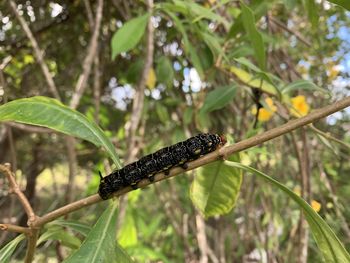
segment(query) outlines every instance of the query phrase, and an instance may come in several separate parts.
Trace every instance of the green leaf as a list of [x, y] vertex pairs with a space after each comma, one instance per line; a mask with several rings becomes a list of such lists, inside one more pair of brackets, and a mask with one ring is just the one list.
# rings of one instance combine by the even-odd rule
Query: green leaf
[[328, 0], [328, 1], [338, 5], [341, 6], [349, 11], [350, 11], [350, 1], [348, 0]]
[[157, 78], [159, 82], [163, 83], [169, 87], [171, 87], [173, 82], [174, 76], [174, 70], [171, 62], [168, 57], [164, 56], [163, 56], [159, 58], [158, 63], [157, 61], [156, 72]]
[[330, 92], [318, 86], [312, 82], [308, 80], [304, 80], [300, 79], [302, 80], [298, 80], [291, 83], [282, 88], [282, 93], [286, 94], [297, 90], [302, 90], [317, 91], [321, 91], [319, 92], [330, 94]]
[[228, 26], [228, 22], [227, 21], [224, 17], [217, 14], [210, 9], [207, 8], [201, 5], [191, 1], [186, 1], [174, 0], [175, 6], [177, 6], [177, 10], [182, 12], [184, 15], [188, 16], [195, 17], [192, 23], [194, 23], [204, 18], [221, 23], [227, 27]]
[[91, 229], [91, 228], [89, 225], [81, 223], [82, 222], [72, 220], [68, 220], [58, 219], [48, 224], [52, 225], [56, 225], [69, 228], [76, 231], [86, 237]]
[[193, 108], [191, 107], [186, 107], [186, 108], [183, 115], [183, 121], [185, 125], [187, 125], [191, 123], [192, 122], [193, 114]]
[[200, 111], [200, 114], [208, 113], [209, 112], [220, 109], [224, 107], [231, 102], [235, 96], [236, 90], [236, 86], [234, 85], [229, 85], [231, 86], [226, 86], [217, 88], [214, 90], [208, 93], [206, 97], [202, 107]]
[[70, 234], [61, 227], [52, 225], [48, 227], [48, 230], [41, 235], [37, 242], [37, 246], [44, 242], [48, 240], [57, 240], [61, 241], [64, 246], [74, 249], [76, 249], [81, 245], [81, 241], [76, 237]]
[[117, 262], [133, 262], [131, 259], [121, 247], [117, 245], [116, 240], [116, 226], [117, 212], [118, 202], [115, 201], [110, 203], [109, 207], [107, 208], [98, 220], [79, 249], [70, 256], [64, 262], [68, 263], [83, 262], [87, 263], [98, 262], [106, 262], [110, 263]]
[[129, 247], [136, 246], [138, 242], [137, 234], [137, 230], [135, 225], [135, 221], [131, 212], [130, 213], [130, 208], [128, 208], [126, 213], [125, 220], [123, 220], [123, 224], [118, 232], [117, 240], [120, 245], [125, 248]]
[[139, 59], [137, 60], [131, 64], [127, 71], [125, 75], [127, 83], [129, 84], [132, 83], [136, 84], [139, 80], [144, 66], [144, 61], [143, 59]]
[[135, 47], [139, 42], [144, 34], [149, 16], [149, 14], [146, 14], [132, 19], [127, 22], [117, 31], [114, 34], [111, 41], [112, 55], [112, 60], [114, 60], [116, 56], [122, 52], [125, 52]]
[[159, 103], [157, 103], [156, 106], [156, 111], [158, 116], [162, 123], [167, 124], [169, 119], [169, 115], [166, 107]]
[[251, 9], [242, 2], [241, 1], [242, 11], [242, 17], [243, 25], [252, 45], [255, 52], [256, 58], [261, 69], [264, 70], [266, 69], [266, 57], [264, 45], [262, 36], [261, 35], [257, 29], [255, 25], [255, 18], [253, 13]]
[[186, 50], [186, 53], [188, 53], [190, 57], [191, 61], [193, 65], [197, 71], [201, 79], [205, 77], [203, 68], [201, 62], [201, 61], [198, 55], [196, 50], [193, 46], [192, 44], [188, 43], [188, 50]]
[[315, 2], [315, 0], [304, 0], [305, 7], [307, 12], [308, 16], [309, 19], [313, 29], [315, 29], [317, 28], [319, 16], [317, 11], [317, 6]]
[[[269, 94], [275, 95], [279, 97], [280, 91], [273, 85], [269, 82], [257, 77], [252, 75], [248, 72], [242, 69], [237, 67], [232, 66], [228, 69], [239, 78], [239, 80], [254, 88], [258, 88], [265, 92]], [[260, 76], [263, 77], [263, 73], [260, 74]]]
[[[231, 211], [235, 204], [240, 190], [242, 179], [242, 174], [239, 169], [232, 170], [223, 163], [223, 161], [218, 161], [200, 168], [196, 177], [192, 184], [190, 194], [191, 199], [194, 204], [206, 218], [213, 216], [226, 214]], [[240, 156], [234, 155], [228, 159], [234, 161], [238, 161]]]
[[88, 120], [84, 115], [77, 111], [73, 110], [54, 99], [40, 96], [15, 100], [0, 106], [0, 122], [5, 121], [13, 121], [33, 125], [46, 127], [60, 132], [86, 140], [98, 146], [103, 146], [119, 169], [122, 167], [113, 145], [98, 125], [93, 122]]
[[225, 161], [225, 165], [241, 169], [254, 174], [258, 176], [266, 181], [271, 184], [277, 187], [284, 192], [294, 201], [298, 204], [303, 211], [308, 222], [312, 233], [319, 248], [323, 255], [325, 262], [333, 263], [345, 262], [343, 263], [350, 262], [350, 256], [340, 241], [326, 222], [319, 216], [307, 202], [297, 195], [291, 190], [285, 186], [274, 179], [263, 173], [251, 167], [240, 164], [235, 162]]
[[10, 262], [10, 258], [15, 250], [17, 246], [21, 241], [25, 239], [25, 235], [23, 234], [21, 234], [4, 246], [0, 251], [0, 262], [2, 263], [6, 263]]
[[[260, 18], [266, 14], [269, 9], [271, 5], [272, 4], [266, 1], [253, 1], [251, 6], [254, 12], [255, 21], [259, 20]], [[243, 31], [242, 14], [241, 12], [235, 20], [234, 18], [234, 21], [231, 26], [226, 38], [229, 39], [234, 37], [242, 31]]]
[[202, 38], [209, 48], [214, 58], [216, 58], [220, 55], [225, 58], [226, 58], [226, 54], [225, 53], [221, 47], [220, 40], [218, 37], [211, 34], [205, 32], [201, 32], [201, 34]]

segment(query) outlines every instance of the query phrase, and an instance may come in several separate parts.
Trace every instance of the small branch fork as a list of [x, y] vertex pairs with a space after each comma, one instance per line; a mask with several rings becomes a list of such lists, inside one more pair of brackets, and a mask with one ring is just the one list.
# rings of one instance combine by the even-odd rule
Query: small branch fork
[[9, 163], [4, 165], [0, 165], [0, 172], [4, 174], [9, 182], [10, 188], [10, 192], [16, 194], [24, 209], [28, 217], [28, 228], [10, 224], [0, 224], [0, 230], [6, 230], [12, 232], [23, 233], [27, 235], [28, 239], [28, 243], [25, 260], [26, 263], [32, 262], [34, 255], [39, 228], [32, 226], [33, 222], [36, 220], [36, 216], [28, 200], [19, 187], [12, 172], [11, 172]]

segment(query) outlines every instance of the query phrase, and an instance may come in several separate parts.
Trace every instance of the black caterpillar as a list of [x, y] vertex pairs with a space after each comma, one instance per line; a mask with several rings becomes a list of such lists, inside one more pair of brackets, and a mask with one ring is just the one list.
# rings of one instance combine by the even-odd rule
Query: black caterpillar
[[204, 133], [206, 134], [199, 134], [186, 140], [171, 146], [163, 148], [154, 153], [145, 156], [135, 162], [131, 163], [120, 169], [112, 172], [112, 173], [105, 177], [100, 174], [101, 179], [98, 193], [102, 199], [108, 199], [115, 192], [125, 187], [130, 186], [134, 189], [137, 189], [137, 184], [143, 179], [148, 178], [151, 182], [154, 181], [154, 175], [163, 171], [165, 175], [168, 175], [171, 168], [179, 166], [186, 170], [188, 166], [187, 162], [198, 159], [199, 157], [215, 150], [226, 143], [226, 138], [222, 135]]

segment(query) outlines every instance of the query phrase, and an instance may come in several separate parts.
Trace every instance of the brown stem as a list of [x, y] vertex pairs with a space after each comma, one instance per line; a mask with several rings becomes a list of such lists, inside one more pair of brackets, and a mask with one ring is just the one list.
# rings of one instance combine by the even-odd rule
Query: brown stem
[[67, 136], [65, 140], [66, 144], [69, 170], [69, 174], [67, 186], [65, 195], [65, 199], [66, 203], [70, 203], [73, 201], [74, 195], [74, 179], [77, 172], [77, 158], [76, 154], [75, 147], [76, 142], [74, 137], [68, 136]]
[[24, 195], [15, 181], [13, 173], [10, 171], [9, 166], [10, 165], [1, 165], [0, 163], [0, 172], [1, 172], [6, 175], [8, 182], [9, 180], [10, 187], [12, 192], [16, 194], [24, 209], [28, 217], [28, 221], [31, 222], [35, 221], [36, 216], [28, 200], [25, 195]]
[[[228, 156], [235, 153], [258, 145], [296, 129], [318, 120], [350, 106], [350, 97], [346, 97], [346, 98], [320, 109], [314, 111], [308, 115], [301, 118], [290, 121], [283, 125], [267, 131], [232, 145], [227, 146], [217, 150], [189, 163], [187, 171], [194, 169], [222, 158], [222, 156]], [[59, 217], [71, 212], [78, 210], [83, 207], [102, 201], [99, 195], [95, 194], [86, 198], [82, 199], [53, 211], [35, 220], [32, 225], [35, 226], [41, 226]], [[183, 168], [175, 167], [168, 172], [170, 172], [168, 176], [166, 176], [162, 173], [156, 174], [154, 182], [150, 183], [148, 179], [144, 179], [138, 183], [139, 188], [143, 188], [149, 185], [169, 178], [178, 174], [183, 174]], [[113, 196], [120, 196], [133, 190], [130, 186], [116, 192]]]
[[350, 144], [347, 143], [341, 140], [334, 137], [328, 132], [327, 133], [320, 130], [315, 127], [315, 126], [311, 124], [307, 126], [313, 131], [327, 139], [332, 141], [336, 142], [341, 145], [341, 146], [349, 151], [350, 149]]
[[196, 230], [197, 240], [200, 252], [200, 257], [199, 262], [202, 263], [207, 263], [208, 261], [208, 248], [206, 235], [205, 230], [205, 224], [204, 220], [198, 212], [196, 215], [196, 222], [197, 232]]
[[[27, 263], [28, 263], [32, 262], [34, 255], [36, 247], [36, 243], [38, 235], [39, 229], [38, 229], [31, 227], [31, 224], [36, 221], [36, 216], [28, 200], [24, 194], [23, 194], [15, 180], [13, 173], [10, 171], [9, 164], [4, 164], [6, 165], [0, 165], [0, 172], [2, 172], [6, 176], [8, 181], [10, 185], [10, 189], [16, 194], [24, 209], [26, 213], [28, 218], [29, 232], [27, 235], [28, 244], [26, 252], [25, 261]], [[22, 228], [18, 226], [16, 230], [20, 230], [20, 229], [24, 231], [25, 228]], [[12, 226], [9, 228], [14, 229]], [[7, 227], [9, 227], [8, 224]]]
[[[144, 92], [148, 76], [153, 63], [154, 47], [154, 30], [150, 16], [147, 26], [147, 39], [145, 60], [145, 64], [143, 69], [142, 74], [136, 89], [137, 91], [134, 98], [133, 102], [129, 133], [128, 144], [129, 154], [127, 155], [128, 161], [132, 160], [137, 155], [132, 150], [135, 145], [135, 137], [137, 129], [140, 123], [144, 102]], [[152, 14], [153, 6], [153, 0], [147, 0], [147, 9], [149, 14]]]
[[41, 226], [58, 218], [71, 212], [76, 211], [82, 208], [99, 202], [102, 201], [98, 194], [95, 194], [85, 198], [69, 204], [55, 210], [41, 217], [37, 217], [37, 219], [32, 224], [33, 227], [37, 227]]
[[93, 62], [97, 52], [98, 40], [101, 25], [102, 19], [103, 4], [103, 0], [97, 0], [96, 20], [95, 27], [88, 49], [87, 54], [83, 62], [83, 72], [79, 77], [75, 88], [75, 92], [73, 95], [70, 105], [71, 108], [76, 109], [80, 101], [82, 95], [87, 85], [87, 83], [91, 70]]
[[269, 20], [271, 21], [278, 26], [284, 30], [295, 36], [297, 38], [303, 43], [309, 47], [311, 47], [311, 43], [303, 37], [300, 33], [289, 28], [284, 24], [280, 21], [272, 16], [269, 16]]
[[31, 233], [31, 231], [30, 229], [26, 227], [22, 227], [17, 225], [8, 224], [4, 223], [5, 224], [0, 224], [0, 230], [12, 232], [18, 233], [22, 233], [27, 234]]
[[[302, 135], [301, 145], [298, 145], [295, 135], [291, 132], [293, 143], [298, 161], [300, 174], [301, 194], [302, 197], [310, 203], [310, 173], [309, 154], [306, 136], [304, 127], [301, 129]], [[307, 263], [308, 245], [308, 237], [309, 232], [307, 223], [303, 214], [301, 212], [299, 223], [299, 249], [297, 253], [297, 262], [302, 263]]]
[[33, 260], [35, 254], [37, 239], [38, 239], [39, 229], [31, 229], [31, 233], [28, 238], [28, 242], [27, 247], [26, 254], [24, 262], [27, 263], [31, 263]]

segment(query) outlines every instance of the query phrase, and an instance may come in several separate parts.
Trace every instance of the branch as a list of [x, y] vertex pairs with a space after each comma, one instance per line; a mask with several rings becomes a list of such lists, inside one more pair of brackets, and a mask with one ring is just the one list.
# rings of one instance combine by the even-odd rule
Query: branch
[[71, 212], [76, 211], [86, 206], [88, 206], [99, 202], [102, 201], [98, 194], [95, 194], [64, 206], [53, 211], [41, 217], [37, 217], [37, 218], [32, 224], [33, 227], [38, 227], [43, 225]]
[[0, 224], [0, 230], [12, 232], [19, 233], [30, 234], [31, 232], [30, 228], [24, 227], [19, 226], [10, 224], [3, 223], [5, 224]]
[[15, 226], [7, 224], [1, 224], [0, 229], [5, 230], [17, 232], [22, 232], [27, 234], [28, 245], [27, 246], [25, 259], [25, 263], [31, 263], [34, 257], [39, 230], [40, 229], [34, 228], [30, 225], [36, 220], [36, 216], [27, 198], [22, 192], [17, 184], [13, 175], [9, 168], [9, 165], [0, 165], [0, 170], [7, 178], [9, 182], [11, 191], [12, 191], [16, 194], [24, 209], [27, 215], [28, 219], [28, 224], [29, 228], [24, 228], [19, 226]]
[[35, 228], [31, 229], [31, 233], [28, 238], [27, 251], [26, 249], [25, 263], [32, 263], [36, 249], [36, 244], [38, 239], [39, 229], [33, 229]]
[[[194, 161], [188, 163], [188, 171], [220, 159], [238, 152], [261, 144], [265, 142], [287, 133], [318, 120], [350, 106], [350, 97], [346, 97], [346, 98], [320, 109], [314, 111], [308, 115], [301, 118], [290, 121], [280, 126], [257, 135], [232, 145], [230, 145], [221, 148]], [[79, 209], [102, 201], [98, 194], [95, 194], [62, 207], [47, 214], [40, 218], [37, 218], [32, 224], [33, 227], [41, 226], [62, 216], [68, 213], [79, 210]], [[138, 188], [144, 188], [149, 185], [185, 172], [182, 168], [176, 167], [168, 171], [171, 172], [167, 176], [162, 173], [155, 174], [155, 181], [151, 183], [147, 178], [138, 183]], [[120, 196], [133, 190], [131, 187], [126, 187], [116, 192], [114, 196]]]
[[[129, 151], [127, 155], [127, 159], [126, 163], [132, 160], [137, 155], [137, 151], [133, 151], [136, 142], [135, 137], [137, 129], [140, 123], [144, 102], [144, 92], [148, 76], [153, 63], [154, 47], [154, 30], [151, 19], [152, 17], [150, 16], [148, 21], [147, 28], [147, 39], [146, 50], [145, 63], [140, 80], [136, 88], [135, 96], [133, 101], [132, 110], [128, 140], [128, 147]], [[153, 6], [153, 0], [147, 0], [147, 10], [150, 15], [152, 14]]]
[[87, 85], [87, 83], [91, 70], [95, 55], [96, 55], [97, 48], [98, 44], [98, 40], [101, 24], [102, 18], [103, 4], [103, 0], [98, 0], [98, 4], [96, 14], [96, 23], [94, 31], [92, 36], [90, 42], [87, 53], [87, 55], [84, 60], [83, 65], [83, 71], [81, 75], [79, 76], [75, 89], [75, 94], [74, 92], [70, 105], [70, 107], [75, 110], [78, 105], [82, 95]]
[[311, 47], [312, 46], [310, 42], [303, 37], [300, 33], [289, 28], [280, 21], [272, 16], [269, 16], [269, 19], [278, 26], [284, 30], [295, 36], [297, 38], [303, 43], [309, 47]]
[[34, 51], [34, 55], [42, 70], [49, 87], [50, 91], [56, 99], [60, 100], [60, 97], [55, 84], [53, 80], [53, 78], [44, 60], [43, 52], [41, 51], [37, 41], [36, 40], [27, 23], [22, 16], [18, 13], [17, 6], [13, 0], [9, 0], [9, 3], [12, 9], [22, 28], [25, 33], [30, 41]]
[[9, 182], [10, 186], [10, 190], [17, 195], [20, 202], [21, 202], [24, 209], [28, 217], [28, 226], [31, 222], [35, 221], [36, 216], [28, 200], [21, 190], [20, 189], [16, 182], [14, 177], [8, 166], [10, 165], [1, 165], [0, 163], [0, 172], [4, 174]]

